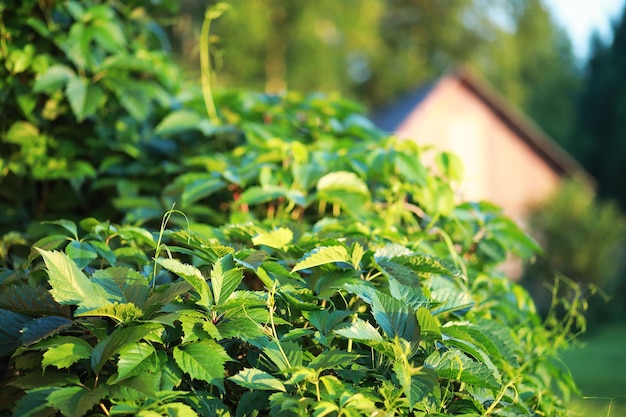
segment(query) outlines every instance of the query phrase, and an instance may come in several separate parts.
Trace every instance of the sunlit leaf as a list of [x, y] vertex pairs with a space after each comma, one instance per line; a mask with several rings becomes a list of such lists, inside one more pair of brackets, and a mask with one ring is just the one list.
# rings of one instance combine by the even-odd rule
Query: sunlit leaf
[[210, 275], [215, 302], [219, 305], [224, 303], [231, 295], [239, 285], [243, 279], [243, 272], [235, 263], [232, 255], [229, 254], [218, 259], [213, 266], [213, 268]]
[[197, 303], [207, 309], [213, 302], [213, 300], [209, 286], [202, 274], [198, 269], [191, 265], [182, 263], [176, 259], [170, 258], [165, 259], [159, 259], [158, 262], [161, 266], [183, 278], [195, 289], [200, 297]]
[[142, 364], [155, 354], [155, 348], [150, 344], [142, 342], [138, 342], [134, 343], [130, 343], [122, 347], [119, 351], [119, 358], [117, 362], [118, 370], [116, 378], [109, 383], [113, 384], [126, 378], [137, 374], [136, 370], [140, 368]]
[[179, 367], [192, 378], [204, 381], [217, 386], [222, 386], [225, 373], [224, 366], [229, 357], [222, 347], [212, 340], [200, 340], [175, 347], [173, 353], [174, 358]]
[[38, 249], [45, 262], [49, 277], [49, 282], [52, 288], [50, 291], [55, 300], [61, 304], [71, 304], [78, 305], [84, 308], [96, 308], [105, 305], [114, 300], [108, 300], [112, 297], [104, 289], [88, 279], [70, 258], [62, 252], [55, 251], [51, 252], [46, 250]]
[[282, 382], [269, 374], [255, 368], [245, 368], [234, 376], [227, 378], [239, 385], [252, 390], [260, 390], [281, 391], [286, 392], [286, 389]]
[[281, 249], [292, 241], [293, 237], [293, 233], [289, 228], [282, 227], [269, 232], [260, 234], [256, 236], [252, 239], [252, 243], [257, 246], [264, 245], [272, 248]]
[[338, 262], [346, 262], [351, 265], [351, 258], [345, 246], [335, 246], [326, 246], [317, 248], [305, 254], [296, 265], [292, 268], [292, 272], [310, 268], [326, 264]]
[[44, 369], [48, 366], [53, 366], [60, 369], [69, 367], [80, 360], [90, 358], [93, 348], [89, 343], [82, 339], [75, 337], [65, 337], [57, 339], [58, 341], [55, 345], [47, 349], [43, 356], [43, 359], [41, 363]]

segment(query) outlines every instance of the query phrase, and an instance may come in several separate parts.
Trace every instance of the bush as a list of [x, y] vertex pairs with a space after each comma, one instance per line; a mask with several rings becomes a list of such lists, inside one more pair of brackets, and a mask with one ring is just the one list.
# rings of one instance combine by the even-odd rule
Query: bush
[[[615, 203], [596, 200], [592, 191], [586, 188], [579, 182], [572, 181], [567, 183], [545, 202], [531, 210], [528, 221], [533, 234], [542, 245], [546, 255], [538, 257], [536, 262], [528, 265], [523, 276], [523, 284], [529, 288], [543, 310], [549, 308], [550, 290], [545, 288], [545, 284], [552, 283], [556, 275], [564, 275], [585, 288], [598, 289], [602, 292], [612, 294], [623, 284], [624, 263], [621, 255], [624, 249], [624, 236], [626, 232], [626, 220]], [[599, 295], [591, 305], [590, 316], [600, 319], [605, 306]]]
[[[10, 201], [19, 201], [21, 219], [66, 217], [5, 233], [0, 246], [0, 355], [6, 360], [0, 381], [0, 414], [17, 416], [84, 415], [188, 416], [203, 415], [451, 415], [563, 415], [573, 381], [553, 361], [558, 349], [568, 343], [571, 328], [578, 323], [580, 304], [569, 304], [568, 315], [540, 320], [526, 291], [496, 271], [509, 252], [528, 258], [538, 246], [496, 207], [486, 204], [455, 204], [452, 184], [460, 178], [460, 161], [450, 153], [435, 155], [432, 169], [421, 164], [422, 148], [381, 134], [350, 102], [316, 96], [273, 97], [235, 92], [218, 96], [219, 121], [209, 121], [199, 95], [179, 90], [175, 106], [167, 89], [145, 114], [133, 114], [131, 102], [99, 77], [84, 79], [77, 62], [64, 63], [81, 81], [64, 80], [56, 102], [65, 112], [48, 124], [40, 107], [54, 91], [37, 92], [53, 64], [16, 71], [13, 57], [6, 90], [19, 99], [19, 78], [24, 80], [23, 95], [37, 98], [32, 109], [13, 109], [2, 133], [37, 129], [32, 143], [47, 142], [36, 164], [9, 134], [13, 154], [3, 180]], [[96, 3], [67, 3], [44, 3], [37, 13], [45, 25], [35, 23], [26, 6], [2, 17], [7, 28], [21, 27], [11, 19], [21, 16], [39, 31], [31, 40], [37, 46], [90, 28], [95, 33], [117, 33], [106, 21], [124, 25], [141, 14], [134, 5], [121, 9]], [[153, 67], [120, 66], [113, 72], [149, 92], [159, 91], [157, 77], [143, 84]], [[64, 188], [63, 206], [33, 210], [39, 197], [24, 186]], [[63, 159], [67, 166], [92, 167], [76, 177], [36, 176], [38, 167]], [[71, 82], [103, 90], [101, 101], [77, 101]], [[89, 38], [98, 65], [111, 59], [105, 41]], [[166, 67], [176, 71], [166, 55], [154, 50]], [[38, 48], [32, 62], [52, 59]], [[152, 52], [139, 48], [131, 63]], [[49, 47], [70, 57], [75, 50]], [[65, 137], [70, 144], [47, 147]], [[44, 29], [60, 31], [46, 38]], [[90, 146], [67, 152], [83, 142]]]

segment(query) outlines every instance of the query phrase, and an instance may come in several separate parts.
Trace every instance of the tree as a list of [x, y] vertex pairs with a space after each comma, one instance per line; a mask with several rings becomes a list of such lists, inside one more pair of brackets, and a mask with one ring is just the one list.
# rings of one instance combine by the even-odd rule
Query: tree
[[572, 152], [598, 181], [599, 196], [617, 199], [622, 208], [626, 208], [626, 189], [623, 185], [623, 180], [626, 176], [626, 118], [626, 84], [623, 80], [623, 75], [626, 71], [626, 8], [620, 19], [613, 27], [613, 40], [606, 45], [596, 35], [592, 40], [592, 52], [587, 67], [587, 73], [578, 111], [577, 130], [573, 138]]
[[575, 101], [580, 88], [580, 76], [572, 49], [571, 43], [564, 29], [557, 25], [541, 0], [517, 0], [498, 2], [504, 16], [509, 16], [510, 20], [494, 41], [486, 45], [486, 50], [474, 60], [487, 80], [492, 82], [499, 91], [547, 132], [552, 137], [563, 145], [568, 146], [567, 139], [571, 136], [573, 120], [576, 112]]

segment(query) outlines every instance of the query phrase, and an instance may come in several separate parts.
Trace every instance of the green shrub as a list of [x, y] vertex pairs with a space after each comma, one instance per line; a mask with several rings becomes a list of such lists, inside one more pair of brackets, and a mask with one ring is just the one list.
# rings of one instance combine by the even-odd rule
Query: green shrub
[[[421, 164], [422, 148], [381, 134], [350, 102], [318, 96], [301, 97], [294, 93], [279, 97], [233, 92], [216, 97], [219, 122], [208, 120], [202, 98], [161, 75], [181, 75], [166, 54], [145, 45], [128, 50], [114, 39], [154, 39], [134, 32], [137, 19], [147, 18], [136, 4], [115, 7], [95, 2], [45, 2], [3, 9], [2, 28], [15, 39], [24, 26], [34, 29], [5, 47], [13, 51], [3, 70], [7, 115], [1, 136], [11, 153], [3, 156], [2, 193], [18, 208], [13, 217], [28, 225], [35, 218], [55, 219], [29, 227], [28, 235], [15, 225], [0, 241], [0, 354], [6, 362], [0, 380], [0, 414], [17, 416], [88, 415], [188, 416], [203, 415], [349, 416], [370, 415], [567, 415], [564, 405], [574, 385], [554, 360], [557, 350], [568, 343], [571, 329], [580, 319], [578, 299], [568, 300], [568, 315], [540, 320], [526, 291], [496, 271], [510, 251], [527, 258], [539, 247], [494, 205], [455, 202], [453, 184], [460, 179], [461, 166], [454, 154], [437, 154], [432, 169]], [[45, 167], [59, 161], [71, 168], [62, 177]], [[23, 38], [35, 47], [32, 57], [22, 58], [19, 52]], [[60, 111], [51, 121], [44, 117], [49, 99]], [[65, 65], [67, 78], [48, 73], [56, 65]], [[122, 65], [102, 74], [96, 70], [111, 61]], [[60, 93], [45, 83], [55, 81]], [[84, 84], [84, 100], [76, 97]]]

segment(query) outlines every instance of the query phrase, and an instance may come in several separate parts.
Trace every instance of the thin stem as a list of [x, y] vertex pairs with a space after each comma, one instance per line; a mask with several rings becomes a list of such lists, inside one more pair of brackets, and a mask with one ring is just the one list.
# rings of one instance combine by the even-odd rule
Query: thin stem
[[210, 46], [210, 25], [215, 16], [212, 12], [212, 8], [207, 8], [204, 18], [201, 30], [200, 43], [201, 79], [203, 96], [208, 116], [213, 124], [219, 124], [217, 113], [213, 98], [211, 82], [211, 67], [209, 54]]

